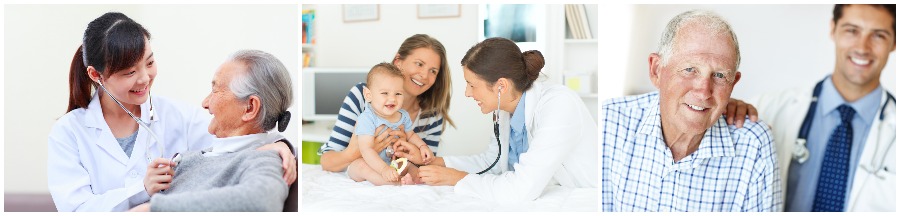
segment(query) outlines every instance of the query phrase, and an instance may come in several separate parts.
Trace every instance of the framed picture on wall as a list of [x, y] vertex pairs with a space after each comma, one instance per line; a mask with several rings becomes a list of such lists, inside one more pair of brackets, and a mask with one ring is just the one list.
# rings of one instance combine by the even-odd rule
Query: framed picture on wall
[[417, 8], [417, 15], [419, 19], [426, 18], [440, 18], [455, 17], [459, 17], [460, 15], [461, 6], [458, 4], [419, 4]]
[[362, 4], [358, 5], [350, 4], [346, 4], [342, 6], [343, 10], [343, 21], [346, 22], [374, 21], [377, 21], [379, 18], [379, 5], [375, 4]]

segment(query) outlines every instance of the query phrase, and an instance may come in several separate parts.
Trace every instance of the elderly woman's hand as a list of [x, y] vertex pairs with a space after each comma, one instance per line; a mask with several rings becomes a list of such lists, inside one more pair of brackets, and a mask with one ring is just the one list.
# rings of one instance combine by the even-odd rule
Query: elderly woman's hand
[[428, 185], [437, 186], [455, 186], [459, 181], [465, 177], [468, 173], [454, 169], [446, 167], [432, 165], [419, 167], [419, 176], [422, 182]]
[[132, 212], [150, 212], [151, 203], [147, 202], [130, 209], [129, 211]]
[[276, 150], [282, 159], [282, 163], [283, 173], [284, 173], [283, 178], [288, 185], [291, 185], [297, 178], [297, 161], [295, 157], [291, 152], [287, 144], [287, 143], [279, 141], [275, 143], [267, 144], [256, 149], [257, 150]]

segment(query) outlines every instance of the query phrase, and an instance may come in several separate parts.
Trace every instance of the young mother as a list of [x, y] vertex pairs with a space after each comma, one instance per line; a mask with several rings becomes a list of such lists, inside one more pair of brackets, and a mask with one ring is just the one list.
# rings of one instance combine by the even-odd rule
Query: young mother
[[[445, 48], [439, 41], [425, 34], [416, 34], [406, 39], [401, 45], [391, 62], [400, 69], [404, 77], [404, 89], [411, 97], [406, 98], [401, 108], [406, 110], [413, 119], [414, 132], [418, 134], [432, 149], [437, 154], [437, 149], [444, 126], [445, 121], [453, 127], [453, 123], [448, 114], [451, 91], [451, 83]], [[352, 161], [361, 157], [357, 142], [357, 138], [352, 132], [358, 117], [364, 106], [362, 90], [366, 83], [360, 83], [351, 88], [350, 92], [344, 100], [339, 115], [328, 142], [323, 145], [320, 150], [322, 168], [327, 171], [338, 172], [344, 171]], [[407, 140], [403, 130], [388, 130], [375, 138], [375, 151], [380, 152], [398, 140]], [[383, 125], [376, 130], [382, 131]]]
[[[539, 51], [522, 52], [514, 42], [503, 38], [490, 38], [471, 47], [461, 61], [466, 82], [466, 96], [474, 99], [484, 114], [499, 110], [499, 138], [494, 135], [487, 151], [479, 155], [439, 157], [429, 165], [421, 167], [419, 175], [423, 181], [430, 185], [455, 185], [455, 192], [503, 202], [533, 200], [540, 196], [543, 190], [550, 184], [581, 188], [596, 188], [598, 183], [598, 164], [597, 157], [598, 147], [597, 126], [583, 102], [578, 95], [564, 86], [536, 81], [544, 64], [544, 58]], [[409, 143], [400, 142], [399, 155], [419, 164], [423, 161], [417, 149]], [[495, 161], [499, 161], [484, 174], [475, 174], [491, 166]], [[500, 141], [500, 155], [494, 145]]]

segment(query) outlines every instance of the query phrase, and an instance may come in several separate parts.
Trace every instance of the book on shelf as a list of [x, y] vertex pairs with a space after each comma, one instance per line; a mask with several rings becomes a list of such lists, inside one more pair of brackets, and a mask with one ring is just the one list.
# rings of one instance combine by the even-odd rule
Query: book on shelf
[[582, 4], [566, 4], [565, 7], [565, 14], [568, 28], [573, 40], [574, 39], [592, 39], [593, 37], [590, 30], [590, 24], [586, 12], [586, 7]]
[[314, 28], [315, 10], [303, 10], [301, 18], [302, 24], [302, 43], [307, 44], [315, 44], [314, 31], [313, 33]]

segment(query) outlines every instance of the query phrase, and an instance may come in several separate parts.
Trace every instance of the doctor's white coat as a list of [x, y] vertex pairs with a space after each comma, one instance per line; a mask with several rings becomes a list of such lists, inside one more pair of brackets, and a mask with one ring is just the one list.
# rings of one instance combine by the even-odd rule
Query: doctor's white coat
[[577, 94], [562, 85], [535, 82], [525, 96], [525, 122], [529, 149], [520, 155], [514, 171], [509, 171], [508, 164], [509, 136], [509, 123], [510, 113], [501, 111], [500, 116], [500, 138], [502, 153], [497, 165], [488, 172], [482, 175], [473, 174], [488, 167], [495, 160], [497, 153], [496, 140], [492, 132], [487, 150], [481, 154], [466, 156], [444, 156], [445, 166], [470, 173], [457, 183], [454, 189], [456, 193], [472, 195], [484, 199], [503, 202], [528, 201], [538, 198], [546, 187], [551, 184], [558, 184], [566, 187], [589, 188], [596, 188], [598, 184], [598, 127], [583, 102]]
[[[853, 176], [854, 180], [850, 192], [850, 199], [845, 211], [896, 211], [896, 169], [895, 164], [896, 150], [894, 146], [895, 142], [895, 120], [896, 105], [893, 101], [887, 106], [883, 122], [879, 117], [882, 111], [881, 107], [887, 99], [887, 94], [883, 90], [879, 108], [867, 137], [865, 147], [860, 158], [860, 162], [856, 172]], [[782, 179], [783, 197], [786, 197], [789, 167], [792, 159], [792, 150], [809, 107], [813, 89], [811, 85], [807, 88], [788, 90], [788, 91], [765, 95], [746, 101], [758, 108], [760, 118], [769, 123], [772, 129], [775, 140], [779, 163]], [[883, 166], [878, 167], [883, 156], [884, 158]], [[877, 169], [874, 174], [867, 171]]]
[[[157, 120], [151, 122], [150, 128], [156, 133], [161, 141], [155, 142], [143, 128], [139, 128], [130, 159], [125, 153], [114, 137], [104, 119], [97, 94], [95, 94], [87, 109], [82, 108], [71, 111], [57, 120], [50, 133], [48, 143], [48, 183], [50, 192], [58, 211], [123, 211], [150, 200], [144, 188], [143, 181], [149, 161], [146, 156], [147, 140], [150, 139], [150, 154], [158, 158], [157, 144], [165, 145], [165, 157], [169, 158], [176, 153], [207, 148], [215, 137], [207, 132], [211, 116], [198, 106], [177, 103], [162, 97], [154, 96], [152, 100]], [[142, 120], [149, 122], [149, 100], [141, 105]]]

